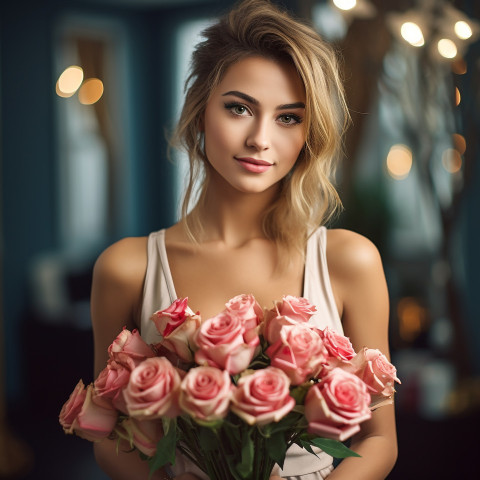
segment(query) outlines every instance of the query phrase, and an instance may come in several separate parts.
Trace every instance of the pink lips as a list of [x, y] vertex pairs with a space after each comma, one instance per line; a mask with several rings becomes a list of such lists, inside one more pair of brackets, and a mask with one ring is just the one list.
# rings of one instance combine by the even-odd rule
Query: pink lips
[[235, 157], [238, 163], [246, 170], [250, 172], [257, 173], [262, 173], [267, 171], [273, 164], [266, 161], [253, 158], [249, 157]]

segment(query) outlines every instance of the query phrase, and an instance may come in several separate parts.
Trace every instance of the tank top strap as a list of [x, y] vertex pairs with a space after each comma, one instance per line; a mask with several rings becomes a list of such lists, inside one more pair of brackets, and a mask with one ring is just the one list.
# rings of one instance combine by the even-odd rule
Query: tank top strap
[[320, 328], [328, 326], [340, 333], [344, 333], [334, 296], [328, 270], [326, 250], [327, 246], [327, 227], [321, 226], [312, 233], [307, 242], [305, 264], [304, 287], [303, 296], [317, 307], [317, 313], [310, 321]]
[[166, 309], [177, 298], [169, 265], [165, 244], [165, 230], [163, 229], [152, 233], [148, 236], [147, 249], [147, 267], [145, 276], [142, 307], [140, 332], [144, 340], [150, 343], [158, 342], [161, 338], [156, 330], [154, 323], [150, 319], [151, 315], [156, 311]]

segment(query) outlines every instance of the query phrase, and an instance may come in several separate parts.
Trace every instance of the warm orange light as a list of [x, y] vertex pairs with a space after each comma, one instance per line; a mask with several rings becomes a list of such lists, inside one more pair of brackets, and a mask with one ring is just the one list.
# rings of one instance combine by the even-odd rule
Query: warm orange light
[[446, 149], [442, 156], [442, 164], [446, 171], [452, 174], [456, 173], [460, 171], [462, 167], [462, 158], [459, 152], [455, 149]]
[[399, 323], [399, 333], [401, 338], [406, 341], [414, 341], [426, 327], [428, 318], [426, 309], [420, 304], [418, 300], [412, 297], [404, 297], [399, 302], [397, 306], [397, 312]]
[[90, 105], [95, 103], [102, 97], [104, 90], [103, 82], [97, 78], [90, 78], [85, 81], [81, 87], [79, 91], [78, 96], [80, 103], [86, 105]]
[[398, 144], [391, 147], [386, 160], [387, 171], [391, 177], [397, 180], [401, 180], [407, 177], [411, 169], [413, 161], [412, 151], [407, 146], [400, 144]]
[[59, 77], [56, 84], [56, 91], [57, 95], [67, 98], [72, 96], [78, 89], [82, 83], [84, 76], [82, 67], [77, 66], [71, 66], [66, 68]]
[[461, 95], [459, 90], [456, 86], [455, 89], [455, 105], [458, 106], [461, 102]]
[[466, 142], [465, 137], [460, 134], [455, 133], [452, 135], [453, 143], [453, 144], [456, 150], [462, 155], [465, 153], [466, 149]]
[[466, 73], [467, 71], [467, 65], [464, 59], [463, 58], [459, 58], [452, 62], [451, 67], [453, 72], [458, 75], [462, 75]]

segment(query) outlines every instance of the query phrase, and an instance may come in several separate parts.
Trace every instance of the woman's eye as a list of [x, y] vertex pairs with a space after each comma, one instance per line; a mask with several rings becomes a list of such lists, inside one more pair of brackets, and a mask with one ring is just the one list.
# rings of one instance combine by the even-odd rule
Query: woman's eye
[[227, 103], [229, 104], [225, 104], [225, 108], [235, 115], [242, 116], [248, 114], [248, 110], [246, 106], [240, 104], [234, 103]]
[[238, 106], [233, 107], [233, 112], [239, 115], [240, 115], [244, 114], [247, 110], [246, 107], [240, 105]]
[[299, 116], [291, 114], [286, 114], [279, 117], [279, 119], [280, 123], [282, 123], [286, 125], [291, 125], [299, 123], [301, 123], [301, 119]]

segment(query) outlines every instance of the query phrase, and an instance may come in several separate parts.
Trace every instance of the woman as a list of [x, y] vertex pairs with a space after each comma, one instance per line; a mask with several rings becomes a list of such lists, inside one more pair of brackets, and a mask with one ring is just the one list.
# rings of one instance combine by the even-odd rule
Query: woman
[[[205, 41], [195, 49], [185, 103], [175, 137], [188, 151], [191, 169], [181, 222], [147, 237], [123, 239], [104, 251], [95, 264], [92, 295], [92, 313], [95, 341], [95, 367], [97, 375], [105, 364], [107, 348], [122, 327], [139, 328], [144, 339], [150, 343], [157, 341], [154, 325], [148, 318], [154, 311], [165, 308], [177, 298], [188, 296], [190, 306], [207, 319], [222, 310], [227, 300], [241, 293], [252, 293], [263, 307], [285, 295], [304, 296], [317, 306], [320, 313], [313, 321], [320, 327], [329, 326], [349, 336], [356, 351], [365, 346], [388, 352], [388, 296], [380, 256], [370, 241], [352, 232], [321, 227], [339, 205], [339, 199], [330, 181], [338, 156], [347, 113], [335, 55], [312, 29], [294, 20], [265, 1], [246, 0], [205, 32]], [[396, 460], [396, 438], [393, 407], [387, 406], [376, 411], [350, 445], [362, 458], [347, 458], [333, 471], [332, 458], [322, 452], [316, 457], [294, 446], [288, 453], [283, 472], [276, 468], [273, 473], [284, 478], [370, 480], [385, 478]], [[99, 465], [114, 479], [147, 478], [147, 466], [135, 455], [115, 452], [113, 442], [105, 441], [94, 446]], [[180, 456], [176, 463], [177, 479], [206, 478]], [[201, 181], [196, 203], [189, 209], [198, 177]], [[155, 478], [170, 478], [162, 469]]]

